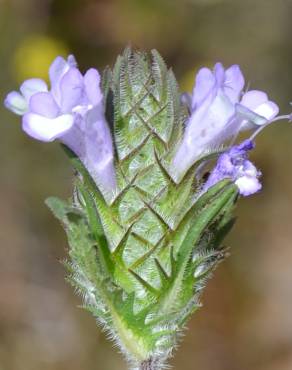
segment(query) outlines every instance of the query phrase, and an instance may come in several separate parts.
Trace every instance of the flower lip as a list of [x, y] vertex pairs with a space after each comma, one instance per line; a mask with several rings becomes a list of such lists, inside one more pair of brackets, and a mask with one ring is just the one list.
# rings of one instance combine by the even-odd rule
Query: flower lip
[[214, 75], [216, 83], [218, 87], [222, 87], [224, 83], [225, 77], [225, 71], [223, 66], [222, 63], [219, 62], [215, 64], [214, 69]]
[[100, 75], [96, 69], [92, 68], [85, 73], [84, 78], [85, 93], [86, 93], [88, 99], [93, 106], [99, 105], [103, 98], [103, 95], [100, 86], [101, 78], [100, 80]]
[[224, 92], [233, 103], [238, 102], [240, 95], [245, 83], [243, 75], [238, 65], [231, 65], [228, 69], [224, 70], [222, 63], [216, 63], [213, 72], [208, 68], [204, 67], [200, 69], [196, 77], [195, 85], [193, 90], [192, 105], [193, 110], [198, 107], [212, 90], [213, 89], [223, 89]]
[[30, 136], [38, 140], [46, 142], [50, 142], [54, 140], [63, 136], [67, 132], [71, 129], [74, 123], [74, 119], [73, 115], [67, 114], [58, 116], [54, 119], [45, 117], [41, 115], [34, 113], [28, 113], [23, 116], [22, 126], [24, 131]]
[[212, 72], [209, 68], [201, 68], [197, 74], [192, 96], [185, 94], [182, 98], [183, 103], [187, 104], [190, 111], [190, 116], [187, 121], [185, 127], [184, 135], [172, 162], [174, 177], [178, 179], [199, 159], [203, 157], [205, 153], [209, 153], [221, 147], [229, 138], [234, 143], [239, 133], [245, 130], [255, 130], [266, 125], [271, 120], [276, 120], [280, 108], [274, 102], [270, 101], [266, 93], [256, 90], [252, 90], [242, 94], [245, 82], [244, 78], [239, 66], [235, 64], [225, 70], [221, 63], [216, 63]]
[[245, 83], [244, 77], [239, 66], [235, 64], [228, 68], [225, 72], [225, 79], [223, 84], [225, 93], [233, 103], [237, 102], [239, 99], [242, 91], [244, 87]]
[[48, 88], [46, 82], [41, 79], [37, 78], [32, 78], [23, 82], [20, 87], [20, 91], [28, 103], [32, 95], [33, 95], [38, 92], [47, 92], [48, 90]]
[[105, 110], [103, 100], [103, 95], [100, 84], [101, 80], [99, 72], [91, 67], [83, 76], [77, 67], [76, 59], [71, 55], [66, 60], [62, 57], [58, 57], [54, 60], [49, 69], [49, 74], [51, 85], [50, 90], [43, 80], [35, 78], [24, 81], [20, 88], [20, 92], [13, 91], [7, 95], [4, 104], [10, 110], [22, 116], [22, 125], [23, 131], [33, 138], [45, 142], [50, 142], [57, 139], [70, 148], [81, 160], [98, 186], [108, 192], [112, 192], [116, 187], [115, 170], [113, 161], [114, 153], [111, 134], [105, 116]]
[[[52, 63], [49, 70], [49, 75], [51, 83], [51, 88], [50, 92], [47, 85], [43, 80], [36, 78], [29, 79], [23, 82], [20, 87], [20, 92], [13, 91], [6, 96], [4, 103], [7, 108], [19, 115], [23, 116], [23, 128], [25, 132], [34, 138], [44, 141], [50, 141], [59, 138], [69, 130], [75, 122], [82, 122], [76, 118], [80, 116], [84, 118], [87, 112], [97, 105], [103, 110], [101, 102], [103, 97], [100, 87], [100, 76], [97, 70], [92, 68], [87, 71], [84, 76], [78, 70], [75, 58], [71, 55], [66, 60], [62, 57], [57, 57]], [[51, 127], [43, 127], [47, 125]]]
[[237, 107], [238, 112], [239, 112], [246, 116], [244, 121], [241, 125], [242, 130], [247, 129], [254, 128], [263, 124], [267, 123], [267, 121], [271, 120], [277, 116], [279, 112], [279, 108], [274, 102], [270, 101], [267, 94], [261, 91], [255, 90], [250, 90], [243, 95], [241, 100]]
[[60, 109], [51, 94], [47, 92], [41, 92], [33, 95], [30, 100], [29, 105], [30, 111], [44, 117], [49, 118], [55, 118], [59, 115]]
[[8, 93], [4, 101], [4, 104], [6, 108], [18, 115], [22, 115], [21, 116], [27, 111], [28, 107], [27, 103], [25, 99], [20, 93], [16, 91], [11, 91], [13, 92]]
[[235, 182], [235, 185], [238, 187], [240, 194], [244, 196], [248, 196], [253, 195], [253, 194], [258, 192], [262, 189], [262, 185], [256, 177], [250, 176], [241, 176], [243, 177], [239, 177]]
[[59, 84], [60, 96], [59, 105], [63, 113], [67, 113], [71, 112], [74, 107], [82, 103], [83, 97], [84, 86], [83, 77], [77, 68], [73, 67], [68, 70], [62, 77]]
[[247, 153], [254, 148], [255, 144], [251, 140], [247, 139], [240, 144], [232, 147], [228, 150], [219, 156], [217, 163], [215, 167], [210, 174], [208, 179], [204, 185], [202, 191], [204, 192], [221, 180], [230, 178], [238, 187], [240, 195], [247, 196], [259, 191], [262, 187], [258, 179], [261, 175], [261, 174], [252, 163], [247, 159], [248, 155]]
[[199, 70], [199, 71], [196, 77], [195, 85], [193, 90], [193, 94], [191, 98], [192, 100], [191, 106], [193, 111], [201, 104], [208, 95], [213, 88], [215, 84], [215, 79], [214, 75], [210, 69], [205, 67], [204, 67]]

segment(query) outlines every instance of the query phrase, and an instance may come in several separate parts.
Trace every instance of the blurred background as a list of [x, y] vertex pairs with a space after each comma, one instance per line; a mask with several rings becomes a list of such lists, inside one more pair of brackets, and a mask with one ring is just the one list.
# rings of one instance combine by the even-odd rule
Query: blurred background
[[[267, 91], [272, 99], [279, 103], [283, 114], [290, 111], [289, 103], [292, 99], [292, 1], [286, 0], [0, 0], [0, 99], [27, 77], [46, 77], [48, 66], [56, 55], [75, 54], [82, 70], [94, 66], [100, 69], [113, 64], [118, 53], [129, 43], [141, 49], [157, 48], [175, 72], [183, 90], [191, 90], [196, 70], [203, 65], [211, 66], [218, 60], [227, 65], [239, 63], [251, 87]], [[88, 313], [78, 308], [80, 300], [64, 280], [64, 270], [60, 262], [66, 256], [66, 241], [63, 231], [44, 204], [44, 199], [49, 196], [69, 197], [71, 192], [71, 167], [57, 144], [44, 144], [34, 141], [22, 133], [19, 120], [0, 106], [0, 370], [126, 370], [123, 359], [112, 347]], [[290, 123], [279, 123], [268, 129], [258, 138], [253, 158], [263, 173], [263, 192], [241, 201], [237, 209], [238, 222], [225, 244], [232, 246], [230, 258], [219, 267], [203, 296], [204, 307], [192, 319], [180, 348], [172, 362], [175, 370], [292, 370], [292, 128]]]

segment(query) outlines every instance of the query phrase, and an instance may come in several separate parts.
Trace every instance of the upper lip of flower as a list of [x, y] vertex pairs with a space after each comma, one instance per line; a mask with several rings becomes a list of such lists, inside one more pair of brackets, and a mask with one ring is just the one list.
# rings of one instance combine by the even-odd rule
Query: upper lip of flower
[[242, 93], [245, 83], [243, 75], [238, 65], [233, 65], [225, 70], [221, 63], [216, 63], [213, 72], [207, 68], [200, 69], [196, 77], [196, 81], [192, 96], [186, 96], [184, 100], [187, 101], [190, 108], [190, 116], [186, 124], [186, 127], [182, 141], [174, 157], [173, 162], [174, 173], [178, 173], [178, 178], [197, 160], [203, 155], [211, 150], [218, 148], [228, 139], [235, 139], [240, 131], [251, 129], [253, 130], [275, 118], [279, 111], [278, 106], [273, 102], [269, 100], [267, 94], [261, 91], [253, 90]]
[[7, 95], [5, 102], [7, 108], [22, 116], [22, 128], [30, 136], [38, 140], [48, 142], [58, 139], [72, 150], [78, 156], [100, 188], [110, 191], [114, 190], [116, 186], [113, 158], [114, 154], [111, 135], [104, 113], [103, 96], [100, 85], [100, 75], [96, 69], [91, 68], [83, 76], [79, 71], [74, 57], [70, 55], [66, 61], [62, 56], [55, 59], [49, 69], [49, 74], [51, 86], [49, 91], [47, 84], [43, 80], [37, 79], [31, 79], [24, 82], [20, 88], [20, 92], [13, 92]]
[[96, 70], [90, 69], [83, 77], [77, 68], [77, 64], [73, 56], [69, 56], [67, 61], [61, 57], [57, 57], [53, 62], [49, 70], [51, 88], [49, 92], [46, 82], [40, 79], [33, 79], [27, 80], [20, 86], [20, 93], [16, 92], [8, 94], [5, 100], [5, 104], [7, 108], [23, 116], [23, 129], [31, 136], [39, 140], [46, 141], [51, 141], [62, 136], [71, 129], [75, 122], [76, 115], [84, 115], [102, 100], [102, 94], [99, 86], [100, 80], [99, 74]]

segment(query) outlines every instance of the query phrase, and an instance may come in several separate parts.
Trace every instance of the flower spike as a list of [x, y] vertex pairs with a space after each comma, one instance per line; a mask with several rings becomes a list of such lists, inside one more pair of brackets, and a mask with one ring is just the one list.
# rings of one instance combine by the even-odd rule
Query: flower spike
[[[199, 70], [192, 94], [180, 94], [174, 75], [157, 52], [152, 50], [151, 56], [127, 48], [117, 61], [112, 71], [108, 68], [104, 74], [102, 84], [99, 72], [92, 68], [82, 75], [73, 56], [55, 58], [49, 70], [50, 87], [41, 79], [29, 79], [22, 84], [19, 92], [13, 91], [5, 99], [5, 107], [22, 117], [23, 130], [33, 138], [46, 142], [57, 140], [61, 143], [77, 174], [74, 178], [74, 196], [67, 202], [51, 197], [46, 203], [64, 226], [69, 244], [68, 279], [84, 299], [84, 308], [91, 312], [125, 355], [131, 370], [161, 370], [177, 345], [178, 339], [192, 313], [199, 309], [202, 291], [215, 268], [228, 255], [221, 243], [234, 224], [233, 210], [239, 199], [261, 191], [261, 173], [249, 159], [249, 153], [254, 149], [256, 136], [267, 126], [282, 119], [291, 120], [291, 115], [278, 116], [278, 107], [264, 92], [256, 90], [244, 92], [245, 79], [238, 64], [225, 69], [221, 63], [216, 63], [213, 69], [203, 68]], [[253, 131], [248, 139], [236, 145], [237, 134], [247, 130]], [[211, 168], [208, 177], [203, 176], [206, 165]], [[187, 119], [185, 105], [190, 113]]]

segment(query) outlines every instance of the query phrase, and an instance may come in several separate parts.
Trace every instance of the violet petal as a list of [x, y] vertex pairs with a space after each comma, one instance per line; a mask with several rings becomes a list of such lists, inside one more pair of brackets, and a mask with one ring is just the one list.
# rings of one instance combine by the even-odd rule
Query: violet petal
[[207, 68], [203, 67], [205, 68], [201, 68], [197, 74], [195, 84], [193, 91], [192, 104], [192, 109], [194, 109], [199, 105], [201, 104], [215, 84], [215, 79], [213, 74], [211, 70]]
[[74, 122], [74, 117], [68, 114], [59, 116], [53, 119], [47, 118], [37, 114], [33, 113], [28, 113], [23, 116], [22, 126], [24, 131], [30, 136], [40, 141], [49, 142], [61, 137], [69, 130], [70, 130]]
[[241, 176], [243, 177], [239, 177], [235, 182], [239, 190], [239, 193], [244, 196], [248, 196], [253, 194], [261, 190], [262, 186], [259, 180], [255, 177], [245, 176]]
[[48, 90], [48, 88], [46, 82], [41, 79], [36, 78], [32, 78], [25, 81], [24, 81], [20, 87], [20, 91], [27, 101], [28, 102], [31, 96], [34, 94], [38, 92], [47, 92]]
[[8, 94], [7, 95], [4, 101], [4, 104], [6, 108], [15, 113], [19, 115], [23, 115], [27, 111], [28, 107], [27, 103], [25, 99], [19, 92], [13, 91]]
[[225, 93], [233, 103], [235, 103], [239, 101], [239, 99], [241, 92], [244, 87], [245, 81], [242, 73], [239, 66], [237, 65], [232, 65], [232, 66], [228, 68], [225, 72], [224, 91]]
[[70, 55], [67, 60], [67, 61], [62, 57], [58, 56], [52, 63], [49, 69], [49, 74], [51, 85], [51, 91], [56, 101], [60, 104], [61, 97], [60, 86], [60, 82], [65, 73], [71, 68], [76, 68], [77, 64], [75, 59], [73, 55]]
[[84, 78], [85, 91], [90, 103], [94, 106], [99, 104], [101, 101], [103, 97], [100, 86], [100, 76], [99, 72], [95, 69], [91, 68], [85, 73]]
[[29, 106], [32, 113], [35, 113], [48, 118], [56, 118], [59, 112], [59, 108], [51, 94], [46, 92], [41, 92], [33, 95], [30, 100]]
[[84, 87], [83, 82], [83, 77], [77, 68], [71, 68], [62, 78], [60, 82], [60, 87], [61, 97], [60, 104], [62, 112], [65, 113], [72, 111], [73, 108], [81, 104], [82, 104], [82, 99]]
[[107, 123], [105, 119], [102, 104], [89, 111], [86, 118], [85, 141], [85, 155], [84, 162], [90, 173], [98, 185], [100, 185], [105, 191], [112, 191], [116, 188], [115, 171], [113, 161], [114, 157], [113, 152], [113, 148], [111, 134]]

